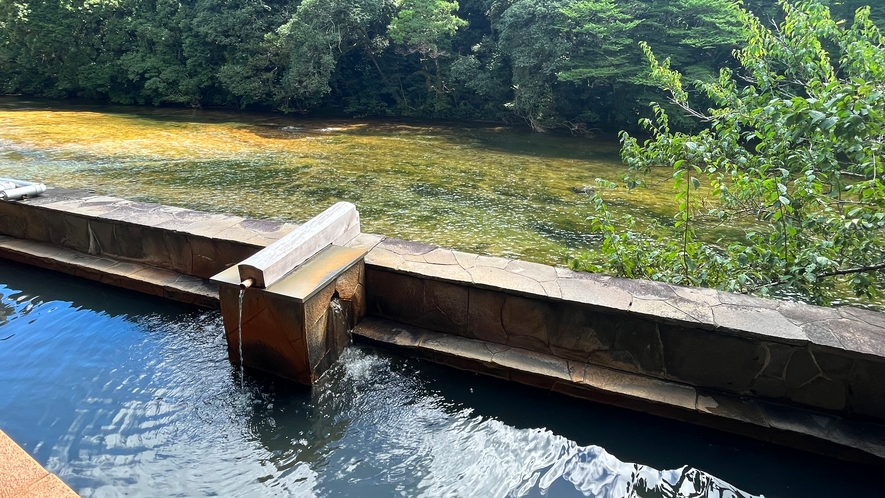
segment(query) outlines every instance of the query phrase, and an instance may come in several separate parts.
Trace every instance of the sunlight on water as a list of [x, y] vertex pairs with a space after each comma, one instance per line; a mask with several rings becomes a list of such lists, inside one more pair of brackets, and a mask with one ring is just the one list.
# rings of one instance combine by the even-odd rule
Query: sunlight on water
[[[596, 178], [618, 180], [625, 171], [619, 160], [619, 146], [614, 137], [584, 138], [549, 136], [495, 126], [458, 127], [434, 124], [303, 119], [274, 115], [204, 111], [75, 106], [0, 97], [0, 176], [24, 177], [59, 186], [91, 188], [96, 192], [205, 210], [301, 222], [340, 200], [356, 203], [367, 231], [475, 252], [516, 257], [554, 264], [563, 263], [570, 254], [593, 247], [594, 241], [587, 218], [593, 212], [587, 192], [596, 188]], [[615, 199], [614, 208], [671, 224], [668, 208], [669, 186], [649, 190], [621, 191]]]

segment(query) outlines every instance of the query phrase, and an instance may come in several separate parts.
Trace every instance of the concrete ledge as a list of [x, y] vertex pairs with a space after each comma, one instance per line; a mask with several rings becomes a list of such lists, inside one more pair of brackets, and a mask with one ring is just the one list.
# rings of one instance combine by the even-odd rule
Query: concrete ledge
[[25, 451], [3, 432], [0, 430], [0, 498], [75, 498], [79, 496], [56, 476], [48, 472]]
[[[826, 308], [656, 282], [627, 280], [509, 259], [472, 254], [363, 233], [346, 246], [367, 251], [365, 267], [367, 314], [438, 332], [532, 352], [572, 362], [688, 386], [795, 407], [861, 421], [885, 422], [885, 314], [850, 307]], [[73, 251], [62, 258], [63, 265], [42, 256], [34, 263], [102, 281], [172, 298], [180, 277], [203, 279], [228, 268], [293, 230], [295, 225], [214, 214], [93, 195], [83, 191], [52, 189], [43, 196], [22, 202], [0, 203], [0, 233]], [[138, 272], [153, 278], [133, 281], [124, 269], [130, 264], [142, 265]]]
[[856, 308], [827, 308], [657, 282], [621, 279], [503, 258], [482, 256], [394, 239], [376, 240], [366, 258], [369, 314], [444, 333], [535, 351], [570, 360], [687, 384], [826, 411], [850, 418], [885, 421], [885, 388], [879, 380], [885, 377], [885, 314]]
[[711, 390], [697, 389], [688, 385], [566, 360], [528, 350], [445, 334], [369, 316], [354, 329], [354, 336], [360, 341], [398, 350], [407, 354], [456, 368], [480, 373], [576, 397], [605, 403], [692, 423], [852, 461], [882, 466], [885, 462], [885, 425], [846, 420], [836, 416], [748, 398]]
[[51, 188], [42, 196], [18, 202], [0, 202], [0, 234], [26, 240], [41, 242], [87, 254], [134, 262], [205, 279], [250, 256], [262, 248], [292, 231], [296, 225], [271, 221], [252, 220], [234, 216], [215, 214], [156, 204], [136, 202], [111, 197], [91, 195], [88, 191]]
[[204, 279], [132, 262], [122, 262], [106, 257], [93, 256], [39, 242], [18, 239], [0, 235], [0, 257], [14, 261], [52, 270], [103, 283], [190, 304], [214, 308], [218, 307], [218, 287]]

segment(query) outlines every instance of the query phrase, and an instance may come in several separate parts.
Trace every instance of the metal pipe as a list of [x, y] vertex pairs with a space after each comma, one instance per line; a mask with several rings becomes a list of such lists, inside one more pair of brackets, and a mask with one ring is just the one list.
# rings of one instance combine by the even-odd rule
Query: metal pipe
[[13, 183], [17, 187], [22, 187], [31, 186], [35, 185], [35, 183], [22, 180], [7, 178], [0, 178], [0, 182], [5, 182], [3, 183], [9, 182]]
[[17, 200], [27, 196], [33, 196], [43, 194], [46, 190], [46, 186], [41, 183], [0, 191], [0, 200], [10, 201], [11, 200]]
[[240, 283], [240, 288], [244, 290], [249, 288], [253, 286], [255, 282], [255, 280], [251, 278], [247, 278]]

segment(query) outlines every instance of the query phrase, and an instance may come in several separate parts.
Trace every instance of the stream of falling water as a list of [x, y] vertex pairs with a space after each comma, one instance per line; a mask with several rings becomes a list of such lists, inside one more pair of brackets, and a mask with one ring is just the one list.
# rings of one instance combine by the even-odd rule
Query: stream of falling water
[[330, 302], [329, 307], [332, 312], [330, 318], [331, 320], [329, 325], [334, 335], [336, 342], [341, 336], [346, 336], [346, 340], [344, 345], [352, 345], [352, 330], [350, 326], [350, 318], [348, 313], [349, 309], [344, 307], [338, 298], [333, 298]]
[[244, 373], [243, 350], [242, 327], [243, 304], [245, 291], [245, 288], [241, 288], [239, 293], [238, 310], [238, 347], [240, 370], [241, 375], [240, 380], [241, 388], [244, 387]]

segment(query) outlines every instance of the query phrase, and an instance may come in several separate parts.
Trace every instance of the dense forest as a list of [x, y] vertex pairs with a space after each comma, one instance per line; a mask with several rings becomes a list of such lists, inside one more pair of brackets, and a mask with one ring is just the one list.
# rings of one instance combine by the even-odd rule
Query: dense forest
[[[734, 65], [733, 54], [743, 36], [733, 0], [462, 0], [287, 0], [0, 0], [0, 93], [69, 98], [77, 97], [117, 103], [265, 109], [361, 116], [401, 116], [447, 119], [494, 120], [531, 125], [536, 130], [567, 128], [572, 130], [636, 128], [638, 118], [649, 113], [648, 102], [660, 98], [659, 90], [648, 85], [648, 66], [638, 42], [644, 41], [690, 79], [714, 79], [721, 67]], [[765, 21], [777, 22], [783, 14], [775, 0], [748, 0], [742, 5]], [[870, 0], [828, 0], [836, 19], [852, 19], [855, 10]], [[872, 19], [885, 19], [885, 5], [874, 7]]]

